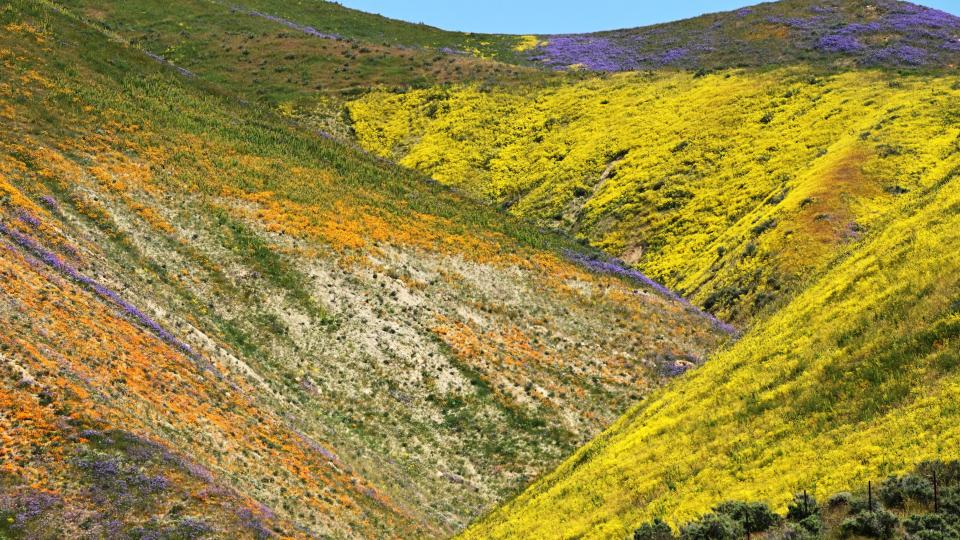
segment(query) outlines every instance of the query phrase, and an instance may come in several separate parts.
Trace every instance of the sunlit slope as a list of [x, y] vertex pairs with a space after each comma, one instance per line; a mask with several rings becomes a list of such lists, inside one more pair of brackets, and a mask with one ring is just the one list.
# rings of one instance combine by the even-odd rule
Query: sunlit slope
[[508, 207], [512, 214], [572, 232], [683, 292], [713, 312], [742, 322], [797, 290], [804, 277], [826, 264], [838, 250], [871, 232], [906, 195], [929, 186], [936, 173], [957, 160], [960, 90], [954, 77], [903, 77], [889, 72], [863, 71], [823, 76], [800, 68], [762, 72], [732, 71], [703, 76], [688, 74], [627, 74], [591, 79], [577, 84], [513, 91], [467, 87], [370, 94], [348, 105], [358, 139], [365, 148], [431, 175], [441, 181]]
[[271, 531], [288, 536], [413, 537], [447, 535], [551, 467], [610, 423], [638, 397], [658, 385], [677, 361], [702, 361], [725, 336], [690, 308], [633, 283], [591, 273], [566, 258], [575, 242], [528, 227], [411, 173], [336, 144], [222, 95], [69, 17], [25, 0], [0, 7], [0, 323], [0, 515], [6, 535], [111, 537], [207, 527], [221, 537], [256, 537]]
[[895, 0], [780, 0], [658, 25], [580, 35], [541, 36], [525, 54], [531, 61], [555, 69], [587, 69], [599, 71], [631, 71], [653, 69], [713, 70], [740, 67], [768, 67], [803, 64], [830, 69], [886, 66], [912, 71], [939, 69], [955, 70], [960, 61], [960, 17], [914, 3]]
[[890, 473], [908, 470], [925, 458], [955, 459], [960, 453], [960, 228], [960, 178], [956, 162], [952, 168], [923, 176], [925, 186], [889, 210], [894, 219], [836, 260], [823, 275], [778, 314], [764, 321], [733, 347], [710, 360], [704, 367], [637, 406], [604, 434], [571, 457], [563, 466], [472, 528], [464, 538], [518, 538], [625, 537], [643, 520], [658, 515], [676, 524], [705, 511], [720, 500], [766, 500], [781, 506], [794, 491], [807, 489], [821, 497]]

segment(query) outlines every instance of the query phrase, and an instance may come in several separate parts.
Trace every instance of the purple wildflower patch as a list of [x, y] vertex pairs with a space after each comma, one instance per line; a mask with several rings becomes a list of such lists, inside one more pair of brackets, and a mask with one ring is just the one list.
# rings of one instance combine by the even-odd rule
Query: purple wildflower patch
[[90, 494], [93, 499], [101, 504], [109, 504], [114, 507], [134, 505], [145, 502], [152, 496], [167, 491], [170, 487], [170, 482], [164, 476], [153, 476], [144, 474], [132, 465], [127, 465], [112, 457], [94, 457], [77, 460], [74, 464], [91, 482]]
[[237, 516], [240, 520], [241, 526], [249, 531], [259, 540], [264, 540], [272, 537], [273, 535], [269, 529], [264, 524], [261, 519], [254, 514], [250, 509], [244, 508], [237, 511]]
[[928, 54], [926, 50], [908, 45], [899, 44], [888, 47], [873, 52], [867, 60], [868, 63], [883, 64], [895, 64], [918, 65], [923, 64]]
[[845, 34], [833, 34], [822, 37], [818, 42], [818, 48], [827, 52], [848, 53], [859, 51], [863, 48], [862, 43], [855, 37]]
[[36, 217], [25, 210], [22, 210], [18, 216], [19, 220], [33, 228], [38, 228], [41, 224], [40, 220]]
[[59, 205], [57, 201], [53, 196], [49, 195], [44, 195], [39, 199], [42, 204], [48, 208], [55, 211], [59, 211]]
[[810, 31], [820, 28], [825, 19], [818, 16], [806, 18], [770, 16], [771, 17], [767, 17], [767, 22], [774, 24], [780, 24], [788, 26], [794, 29]]
[[736, 334], [737, 330], [733, 326], [718, 319], [713, 315], [693, 306], [689, 301], [670, 289], [648, 277], [637, 270], [627, 267], [623, 262], [613, 259], [606, 259], [593, 258], [586, 255], [571, 251], [566, 251], [565, 254], [568, 259], [594, 272], [613, 275], [638, 282], [666, 297], [679, 302], [688, 308], [693, 310], [702, 316], [708, 319], [718, 328], [727, 333]]
[[545, 64], [556, 69], [564, 69], [574, 65], [581, 65], [588, 69], [595, 71], [618, 71], [636, 69], [636, 63], [632, 58], [632, 52], [628, 49], [607, 38], [592, 36], [575, 35], [573, 36], [558, 36], [550, 37], [543, 49], [544, 56], [541, 58]]

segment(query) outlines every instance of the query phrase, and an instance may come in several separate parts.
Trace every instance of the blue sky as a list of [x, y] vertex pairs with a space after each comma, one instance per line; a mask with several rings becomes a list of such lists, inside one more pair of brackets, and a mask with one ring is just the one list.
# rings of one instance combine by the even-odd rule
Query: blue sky
[[[728, 0], [447, 0], [338, 0], [341, 4], [358, 9], [412, 22], [422, 22], [448, 30], [500, 33], [538, 33], [542, 34], [583, 32], [639, 26], [690, 17], [705, 13], [729, 10], [758, 3], [760, 1]], [[960, 15], [960, 0], [919, 0], [922, 4]]]

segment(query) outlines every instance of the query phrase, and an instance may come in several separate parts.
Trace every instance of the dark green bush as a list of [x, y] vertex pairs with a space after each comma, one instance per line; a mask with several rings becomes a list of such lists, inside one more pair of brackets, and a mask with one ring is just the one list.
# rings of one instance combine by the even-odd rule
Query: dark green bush
[[769, 537], [778, 540], [810, 540], [819, 539], [820, 535], [817, 533], [812, 533], [805, 528], [795, 523], [788, 523], [784, 528], [780, 534]]
[[878, 510], [871, 512], [867, 511], [856, 515], [844, 521], [841, 525], [841, 533], [844, 538], [855, 536], [885, 540], [893, 538], [896, 532], [899, 520], [895, 515], [885, 510]]
[[740, 540], [745, 534], [743, 527], [736, 521], [729, 516], [724, 514], [711, 513], [701, 517], [699, 520], [692, 522], [682, 528], [680, 537], [684, 540]]
[[788, 506], [787, 519], [791, 521], [799, 522], [808, 517], [819, 514], [819, 509], [817, 501], [812, 495], [804, 493], [799, 493], [794, 495], [794, 499]]
[[886, 507], [903, 509], [908, 501], [925, 504], [932, 502], [933, 498], [933, 485], [927, 478], [915, 475], [907, 475], [902, 477], [891, 476], [881, 485], [877, 494]]
[[956, 540], [959, 538], [955, 532], [949, 532], [933, 530], [923, 530], [919, 532], [908, 536], [909, 540]]
[[951, 539], [960, 539], [960, 534], [950, 521], [940, 514], [922, 514], [910, 516], [903, 522], [904, 528], [911, 538], [938, 539], [944, 540]]
[[653, 521], [642, 524], [634, 533], [633, 540], [671, 540], [675, 537], [670, 526], [659, 518], [655, 518]]
[[743, 527], [746, 532], [751, 533], [755, 533], [764, 532], [772, 528], [780, 522], [780, 516], [773, 512], [767, 504], [755, 502], [750, 503], [738, 501], [723, 502], [712, 510], [716, 513], [729, 516]]
[[854, 496], [848, 492], [840, 492], [829, 497], [826, 502], [827, 507], [831, 509], [848, 508], [852, 506], [854, 501]]
[[823, 531], [824, 527], [821, 517], [817, 514], [806, 517], [798, 522], [798, 524], [801, 528], [813, 535], [817, 535]]
[[960, 486], [953, 486], [941, 491], [940, 496], [940, 510], [941, 512], [955, 517], [960, 519]]

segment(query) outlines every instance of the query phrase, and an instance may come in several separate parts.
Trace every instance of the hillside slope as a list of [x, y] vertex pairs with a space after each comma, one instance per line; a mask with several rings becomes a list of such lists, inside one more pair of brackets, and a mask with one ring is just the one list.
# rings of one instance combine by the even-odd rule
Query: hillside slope
[[708, 70], [741, 67], [774, 67], [800, 63], [835, 68], [886, 66], [912, 70], [948, 67], [954, 70], [960, 63], [960, 17], [912, 3], [895, 0], [781, 0], [721, 13], [710, 14], [686, 20], [639, 28], [580, 35], [539, 36], [536, 45], [525, 53], [535, 63], [556, 69], [584, 68], [597, 71], [630, 71], [656, 69]]
[[[460, 34], [392, 20], [344, 8], [338, 4], [322, 1], [294, 2], [267, 0], [242, 0], [231, 2], [212, 0], [134, 0], [122, 2], [103, 2], [92, 0], [64, 0], [60, 3], [73, 13], [194, 76], [253, 103], [263, 104], [346, 140], [349, 135], [340, 118], [342, 100], [374, 88], [410, 88], [469, 81], [489, 81], [508, 86], [519, 80], [529, 81], [555, 77], [540, 70], [515, 64], [526, 64], [514, 49], [522, 43], [521, 37]], [[516, 62], [512, 65], [492, 58], [504, 58]]]
[[625, 538], [645, 519], [659, 515], [675, 525], [703, 513], [724, 500], [762, 500], [783, 508], [791, 493], [806, 489], [820, 497], [893, 473], [908, 471], [924, 459], [960, 457], [960, 199], [960, 160], [955, 153], [943, 166], [924, 175], [924, 185], [888, 211], [884, 224], [837, 258], [790, 304], [758, 325], [733, 347], [717, 355], [701, 368], [641, 403], [608, 430], [527, 491], [471, 528], [462, 538]]
[[0, 289], [0, 515], [3, 535], [101, 537], [148, 535], [410, 537], [447, 535], [561, 460], [664, 378], [702, 360], [728, 336], [719, 325], [687, 305], [637, 282], [591, 271], [575, 254], [575, 242], [530, 227], [467, 200], [409, 171], [372, 159], [237, 102], [230, 93], [165, 66], [51, 3], [17, 0], [0, 8]]
[[762, 72], [739, 70], [700, 76], [692, 74], [624, 74], [541, 88], [485, 91], [471, 86], [395, 93], [375, 92], [348, 104], [358, 141], [368, 150], [422, 171], [443, 182], [509, 208], [514, 215], [575, 234], [675, 288], [722, 317], [746, 324], [757, 314], [776, 307], [804, 286], [806, 277], [826, 265], [837, 251], [872, 230], [907, 194], [930, 185], [938, 171], [957, 157], [960, 87], [953, 76], [901, 76], [885, 71], [861, 71], [824, 75], [799, 67]]

